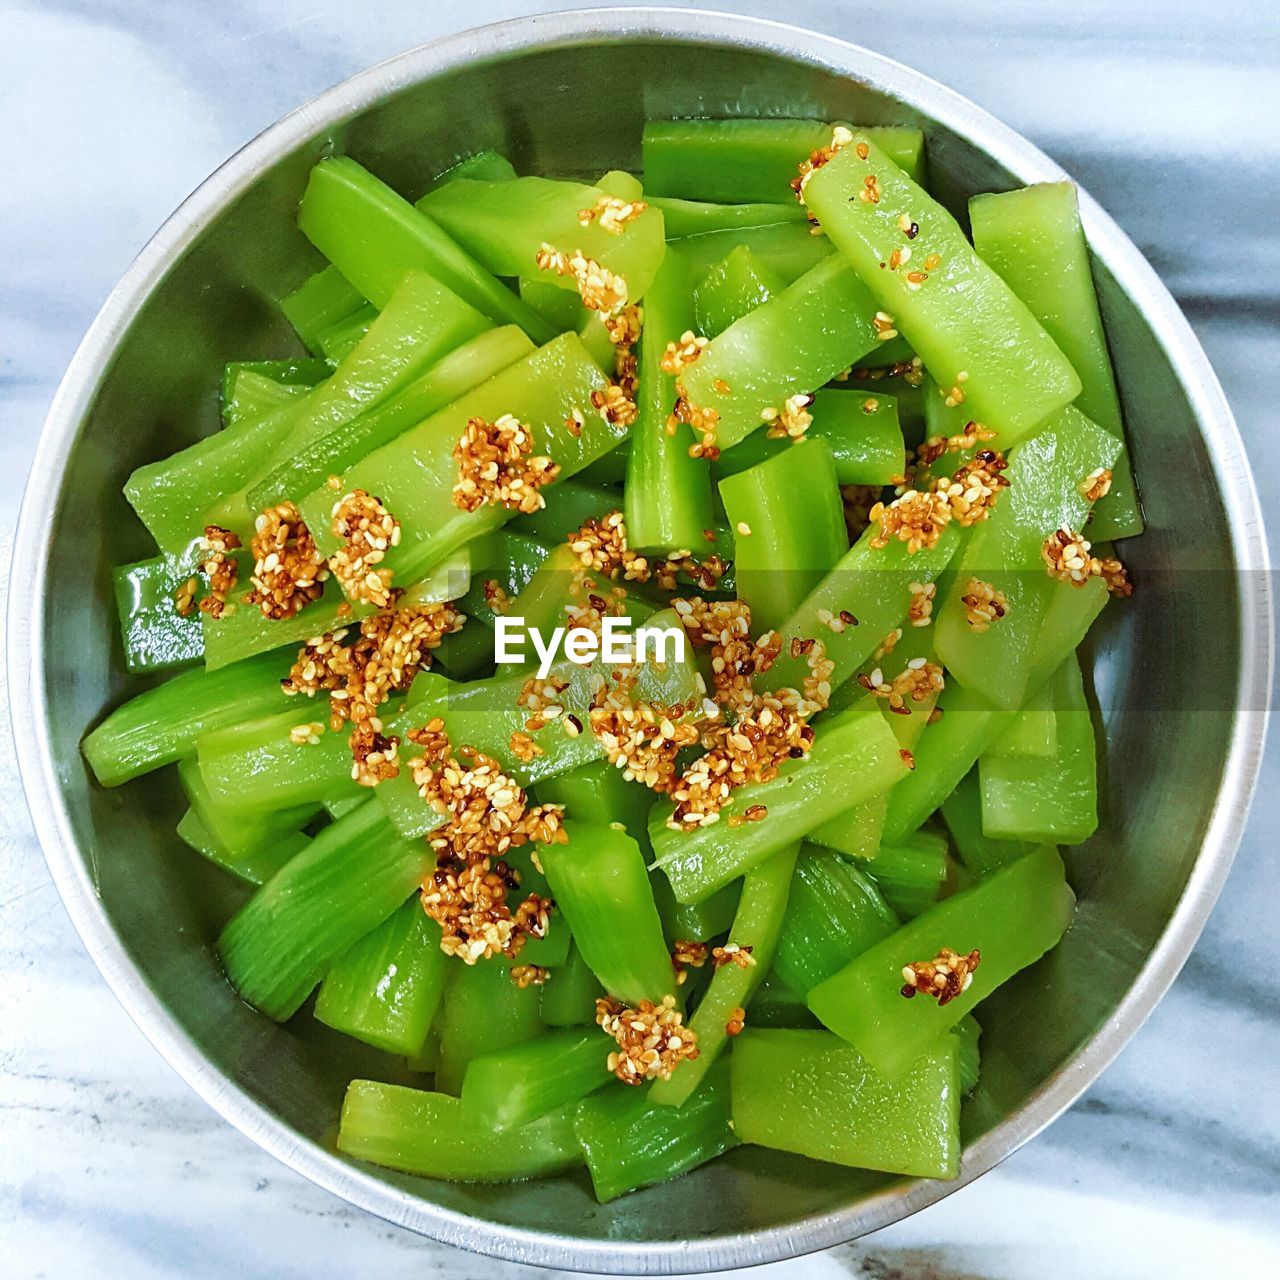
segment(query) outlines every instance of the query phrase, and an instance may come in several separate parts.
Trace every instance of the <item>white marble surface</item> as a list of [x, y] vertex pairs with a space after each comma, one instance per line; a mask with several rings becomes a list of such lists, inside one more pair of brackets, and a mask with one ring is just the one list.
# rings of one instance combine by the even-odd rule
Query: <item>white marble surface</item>
[[[298, 102], [370, 62], [463, 24], [462, 7], [431, 0], [219, 0], [74, 0], [23, 4], [0, 0], [0, 560], [11, 542], [24, 475], [47, 403], [74, 345], [113, 282], [162, 217], [225, 155]], [[1186, 307], [1233, 400], [1268, 505], [1280, 498], [1274, 412], [1280, 312], [1280, 9], [1273, 0], [913, 0], [912, 4], [749, 1], [726, 6], [797, 22], [869, 45], [950, 83], [1037, 141], [1084, 181], [1149, 255]], [[448, 1275], [512, 1278], [517, 1270], [436, 1246], [351, 1209], [279, 1166], [225, 1124], [178, 1080], [114, 1003], [73, 934], [42, 864], [13, 772], [7, 728], [0, 741], [0, 1274], [17, 1277]], [[1253, 961], [1272, 971], [1280, 875], [1273, 848], [1280, 807], [1273, 749], [1247, 838], [1219, 907], [1175, 988], [1112, 1069], [1070, 1113], [990, 1176], [913, 1219], [846, 1248], [771, 1269], [775, 1277], [911, 1278], [1254, 1277], [1280, 1274], [1280, 1118], [1274, 1063], [1280, 1060], [1280, 1008], [1273, 979], [1246, 990], [1239, 974]], [[464, 9], [477, 22], [555, 6], [484, 0]]]

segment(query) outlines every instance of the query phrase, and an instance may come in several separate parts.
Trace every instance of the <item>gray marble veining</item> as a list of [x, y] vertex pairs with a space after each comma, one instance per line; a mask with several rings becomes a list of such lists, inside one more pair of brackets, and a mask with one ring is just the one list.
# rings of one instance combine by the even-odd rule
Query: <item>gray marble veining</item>
[[[1280, 357], [1280, 8], [1239, 0], [1077, 0], [1068, 7], [1025, 0], [919, 0], [911, 6], [798, 0], [785, 8], [755, 0], [727, 6], [824, 30], [895, 56], [956, 87], [1046, 148], [1118, 218], [1182, 301], [1228, 391], [1253, 455], [1264, 506], [1280, 497], [1280, 465], [1274, 447], [1274, 373]], [[233, 149], [298, 102], [375, 60], [464, 24], [457, 8], [413, 0], [344, 5], [313, 1], [76, 0], [23, 4], [0, 0], [0, 561], [11, 545], [21, 487], [48, 399], [82, 331], [133, 254], [178, 201]], [[0, 1269], [15, 1277], [405, 1276], [428, 1273], [491, 1278], [527, 1271], [438, 1247], [351, 1209], [274, 1163], [197, 1100], [129, 1023], [82, 952], [46, 875], [12, 769], [6, 709], [0, 700]], [[1271, 1082], [1280, 1051], [1280, 1002], [1274, 984], [1246, 980], [1253, 965], [1268, 970], [1278, 918], [1280, 878], [1272, 837], [1280, 812], [1273, 747], [1245, 842], [1218, 909], [1173, 990], [1114, 1066], [1073, 1110], [989, 1177], [918, 1216], [857, 1244], [768, 1270], [798, 1277], [1149, 1277], [1258, 1276], [1280, 1272], [1280, 1104]], [[555, 6], [487, 0], [466, 10], [465, 21], [485, 21]]]

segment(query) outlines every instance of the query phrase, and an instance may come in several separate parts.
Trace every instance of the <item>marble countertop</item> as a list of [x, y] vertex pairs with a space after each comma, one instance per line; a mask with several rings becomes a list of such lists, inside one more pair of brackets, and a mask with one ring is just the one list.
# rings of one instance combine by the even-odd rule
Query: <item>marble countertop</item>
[[[1091, 190], [1146, 252], [1186, 309], [1225, 385], [1253, 454], [1265, 508], [1280, 498], [1273, 377], [1280, 364], [1280, 7], [1246, 0], [968, 0], [917, 0], [911, 5], [795, 0], [782, 13], [768, 0], [722, 0], [723, 7], [785, 19], [865, 44], [950, 83], [1041, 145]], [[296, 104], [369, 63], [464, 24], [456, 7], [410, 0], [335, 5], [324, 0], [28, 0], [0, 0], [0, 553], [7, 563], [24, 478], [49, 399], [79, 337], [130, 258], [180, 199], [231, 151]], [[290, 1173], [217, 1117], [167, 1067], [112, 999], [73, 933], [47, 875], [13, 770], [8, 726], [0, 727], [0, 1272], [13, 1277], [286, 1277], [452, 1275], [495, 1280], [533, 1271], [454, 1252], [364, 1215]], [[1065, 1117], [985, 1179], [907, 1221], [847, 1247], [770, 1269], [770, 1280], [1136, 1277], [1165, 1279], [1280, 1274], [1280, 1097], [1273, 1082], [1280, 1055], [1280, 1009], [1274, 981], [1242, 982], [1251, 965], [1271, 973], [1280, 884], [1273, 834], [1280, 824], [1279, 757], [1273, 745], [1244, 845], [1221, 900], [1175, 987], [1112, 1068]], [[557, 6], [480, 0], [465, 18], [484, 22]]]

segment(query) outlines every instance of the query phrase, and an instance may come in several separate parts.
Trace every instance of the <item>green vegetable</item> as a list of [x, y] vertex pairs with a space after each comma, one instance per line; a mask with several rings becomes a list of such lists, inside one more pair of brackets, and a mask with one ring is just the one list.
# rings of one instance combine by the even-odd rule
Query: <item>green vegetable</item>
[[699, 281], [731, 252], [740, 247], [748, 248], [763, 268], [780, 278], [784, 286], [792, 284], [820, 261], [835, 256], [832, 246], [824, 237], [812, 235], [806, 223], [785, 223], [772, 226], [734, 229], [689, 236], [673, 242], [689, 263], [693, 280]]
[[921, 1177], [952, 1178], [959, 1173], [960, 1042], [957, 1036], [943, 1036], [930, 1043], [895, 1080], [885, 1080], [859, 1050], [826, 1031], [758, 1029], [740, 1035], [731, 1060], [733, 1126], [739, 1140], [835, 1163]]
[[957, 1062], [959, 1082], [961, 1094], [967, 1096], [977, 1085], [981, 1066], [979, 1042], [981, 1035], [981, 1028], [973, 1015], [966, 1015], [953, 1029], [952, 1034], [960, 1043]]
[[781, 413], [790, 397], [812, 393], [874, 347], [878, 339], [874, 319], [878, 305], [851, 269], [834, 255], [818, 263], [780, 293], [733, 323], [709, 343], [695, 362], [683, 369], [677, 381], [690, 405], [719, 415], [713, 430], [717, 447], [728, 449], [762, 426], [767, 412]]
[[510, 977], [511, 964], [506, 957], [496, 956], [469, 966], [457, 960], [450, 965], [450, 979], [440, 1020], [441, 1047], [435, 1082], [437, 1088], [447, 1093], [459, 1094], [468, 1068], [472, 1060], [522, 1044], [545, 1033], [539, 1014], [540, 994], [536, 984], [521, 989]]
[[823, 440], [834, 458], [836, 476], [840, 485], [887, 485], [905, 473], [905, 450], [895, 397], [878, 393], [866, 394], [832, 389], [818, 390], [808, 411], [814, 419], [798, 443], [784, 438], [770, 438], [767, 432], [757, 431], [719, 457], [713, 465], [713, 472], [721, 476], [734, 474], [811, 440]]
[[678, 343], [694, 323], [687, 264], [676, 249], [669, 248], [646, 299], [640, 347], [636, 400], [639, 416], [633, 430], [626, 475], [625, 516], [629, 545], [635, 549], [689, 549], [698, 554], [705, 545], [704, 530], [713, 524], [710, 475], [706, 459], [690, 457], [688, 433], [683, 429], [668, 433], [668, 424], [676, 401], [675, 381], [660, 366], [669, 342]]
[[793, 200], [775, 203], [720, 203], [655, 196], [649, 198], [649, 203], [663, 213], [666, 236], [669, 240], [726, 230], [773, 226], [784, 223], [806, 223], [805, 211]]
[[540, 1019], [549, 1027], [595, 1026], [595, 1001], [605, 992], [575, 945], [571, 945], [566, 963], [552, 971], [542, 989], [540, 1008]]
[[583, 226], [579, 215], [596, 209], [605, 193], [598, 188], [578, 183], [531, 176], [499, 182], [457, 179], [429, 192], [416, 205], [495, 276], [535, 278], [576, 291], [576, 279], [538, 268], [538, 251], [545, 245], [568, 256], [576, 251], [625, 281], [630, 302], [644, 297], [662, 258], [664, 243], [663, 215], [653, 206], [621, 224], [620, 234], [595, 216]]
[[411, 1058], [422, 1050], [443, 993], [449, 959], [441, 949], [441, 927], [427, 916], [415, 894], [381, 924], [340, 955], [322, 980], [314, 1015], [325, 1024], [392, 1054]]
[[[813, 175], [805, 188], [805, 201], [844, 260], [850, 263], [893, 325], [887, 333], [901, 332], [951, 398], [964, 401], [971, 415], [999, 434], [999, 447], [1007, 447], [1080, 394], [1080, 380], [1048, 334], [999, 276], [976, 255], [953, 217], [889, 158], [865, 132], [858, 134]], [[895, 269], [882, 269], [881, 265], [909, 247], [912, 258]], [[871, 200], [867, 182], [874, 180], [877, 199]], [[928, 276], [917, 284], [912, 276]]]
[[800, 850], [772, 971], [800, 997], [858, 955], [893, 932], [900, 923], [874, 883], [864, 872], [829, 849], [807, 844]]
[[310, 277], [298, 288], [281, 300], [281, 309], [306, 346], [315, 354], [320, 354], [319, 336], [322, 332], [363, 307], [365, 300], [359, 291], [333, 266], [328, 266]]
[[[1089, 252], [1080, 221], [1075, 185], [1065, 182], [1033, 186], [1012, 192], [975, 196], [968, 204], [975, 249], [1032, 312], [1071, 363], [1083, 384], [1075, 407], [1123, 443], [1124, 431], [1120, 404], [1090, 266]], [[1088, 531], [1094, 541], [1133, 536], [1142, 532], [1143, 522], [1126, 449], [1117, 455], [1110, 492], [1098, 502]]]
[[944, 835], [923, 828], [893, 844], [882, 844], [875, 857], [865, 868], [896, 915], [904, 921], [917, 917], [938, 901], [946, 885], [950, 868], [947, 839]]
[[366, 1080], [354, 1080], [346, 1093], [337, 1141], [338, 1149], [349, 1156], [409, 1173], [462, 1182], [508, 1182], [555, 1173], [579, 1164], [582, 1156], [574, 1132], [572, 1107], [542, 1118], [519, 1129], [500, 1132], [468, 1118], [461, 1100], [444, 1094]]
[[1073, 654], [1061, 666], [1047, 683], [1057, 728], [1057, 752], [1049, 757], [982, 756], [979, 766], [981, 786], [983, 831], [992, 838], [1048, 843], [1079, 844], [1089, 838], [1097, 828], [1097, 766], [1095, 737], [1078, 661]]
[[[650, 836], [658, 865], [669, 878], [678, 901], [698, 902], [838, 813], [889, 787], [907, 771], [894, 736], [877, 708], [859, 708], [821, 722], [808, 757], [783, 763], [775, 780], [741, 786], [721, 811], [719, 822], [677, 831], [666, 825], [673, 807], [664, 801], [655, 806], [650, 821]], [[755, 805], [765, 805], [767, 817], [732, 828], [726, 819]]]
[[[886, 1078], [896, 1078], [940, 1042], [949, 1030], [984, 997], [1057, 944], [1071, 919], [1075, 901], [1056, 849], [1045, 845], [969, 889], [946, 899], [865, 952], [808, 993], [808, 1005], [826, 1026], [849, 1042]], [[945, 947], [963, 956], [977, 949], [981, 957], [967, 990], [944, 1004], [924, 994], [903, 998], [903, 967], [931, 960]]]
[[[305, 395], [320, 379], [310, 382], [281, 381], [249, 363], [227, 364], [224, 374], [222, 401], [222, 419], [225, 428], [259, 416]], [[330, 371], [328, 363], [321, 362], [327, 376]], [[260, 362], [264, 365], [276, 362]]]
[[431, 190], [459, 178], [466, 178], [487, 181], [500, 181], [513, 179], [517, 176], [515, 168], [507, 158], [495, 150], [487, 149], [461, 160], [438, 176], [431, 184]]
[[[727, 202], [782, 201], [792, 198], [791, 181], [796, 178], [799, 164], [832, 142], [833, 124], [813, 120], [797, 119], [649, 121], [643, 129], [643, 155], [646, 190], [652, 195]], [[923, 137], [919, 130], [899, 126], [864, 129], [864, 135], [877, 141], [895, 162], [919, 179], [923, 155]]]
[[297, 1011], [337, 958], [397, 909], [427, 872], [433, 859], [424, 843], [399, 840], [375, 805], [366, 804], [321, 831], [302, 852], [295, 856], [242, 907], [223, 930], [217, 945], [226, 974], [242, 998], [274, 1021], [285, 1021]]
[[707, 271], [693, 291], [693, 298], [697, 332], [709, 338], [716, 337], [736, 321], [763, 304], [786, 287], [786, 282], [754, 253], [748, 245], [742, 244], [735, 248]]
[[745, 875], [738, 906], [727, 943], [750, 955], [751, 964], [745, 968], [732, 961], [717, 968], [689, 1024], [698, 1039], [699, 1057], [681, 1062], [669, 1078], [656, 1081], [650, 1091], [650, 1101], [659, 1105], [682, 1107], [703, 1084], [721, 1052], [727, 1048], [730, 1037], [727, 1028], [737, 1009], [747, 1009], [763, 975], [770, 969], [780, 937], [799, 846], [793, 844]]
[[191, 754], [199, 736], [217, 729], [236, 726], [251, 718], [283, 710], [291, 703], [280, 687], [280, 679], [287, 674], [287, 664], [277, 655], [265, 655], [213, 674], [198, 667], [139, 694], [109, 714], [82, 742], [82, 751], [100, 784], [113, 787]]
[[753, 625], [758, 633], [783, 626], [827, 572], [847, 553], [849, 546], [834, 459], [825, 441], [806, 441], [719, 482], [719, 492], [735, 537], [735, 561], [738, 596], [750, 606]]
[[551, 1032], [531, 1041], [473, 1059], [466, 1070], [461, 1093], [464, 1118], [495, 1130], [509, 1131], [579, 1101], [611, 1080], [607, 1065], [609, 1040], [594, 1026], [588, 1030], [568, 1029]]
[[367, 333], [379, 314], [377, 309], [367, 303], [357, 311], [322, 331], [318, 339], [319, 346], [327, 362], [332, 365], [336, 365], [349, 354]]
[[981, 878], [1005, 866], [1030, 852], [1033, 846], [1026, 841], [994, 839], [983, 832], [981, 796], [978, 769], [974, 768], [959, 781], [941, 805], [940, 812], [950, 834], [952, 843], [967, 870]]
[[803, 996], [787, 983], [780, 979], [775, 968], [763, 981], [755, 995], [749, 1010], [752, 1027], [769, 1027], [818, 1029], [821, 1025], [809, 1010]]
[[675, 989], [675, 976], [641, 850], [637, 842], [618, 826], [600, 826], [569, 819], [564, 824], [569, 843], [540, 846], [539, 855], [559, 911], [563, 914], [582, 957], [608, 993], [633, 1006], [646, 999], [656, 1003]]
[[190, 847], [223, 869], [242, 880], [255, 885], [265, 883], [311, 842], [310, 838], [301, 832], [278, 836], [260, 850], [247, 856], [233, 856], [211, 831], [207, 828], [193, 809], [188, 809], [177, 825], [176, 832], [180, 839]]
[[178, 613], [175, 603], [177, 591], [195, 575], [195, 558], [162, 556], [119, 567], [111, 572], [127, 669], [132, 673], [162, 670], [186, 664], [202, 656], [204, 648], [199, 614], [193, 611], [184, 617]]
[[631, 1190], [669, 1180], [710, 1161], [739, 1144], [731, 1123], [728, 1071], [719, 1065], [684, 1107], [655, 1106], [643, 1088], [615, 1085], [598, 1092], [578, 1104], [574, 1129], [587, 1163], [597, 1201], [606, 1203]]
[[984, 754], [989, 759], [1012, 757], [1052, 757], [1057, 751], [1057, 725], [1054, 707], [1053, 685], [1051, 681], [1029, 695], [1014, 716], [1009, 728], [993, 741]]
[[298, 214], [299, 228], [368, 301], [381, 309], [409, 271], [423, 269], [498, 325], [516, 323], [536, 342], [546, 342], [554, 335], [545, 321], [478, 263], [431, 219], [355, 162], [345, 156], [322, 160], [312, 171]]

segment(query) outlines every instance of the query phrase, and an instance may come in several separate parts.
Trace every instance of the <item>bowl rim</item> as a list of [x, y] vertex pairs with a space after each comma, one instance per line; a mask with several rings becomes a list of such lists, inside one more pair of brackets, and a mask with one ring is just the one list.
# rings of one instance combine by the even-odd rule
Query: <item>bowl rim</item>
[[894, 1184], [857, 1204], [787, 1225], [690, 1241], [620, 1242], [502, 1226], [424, 1201], [300, 1135], [211, 1066], [135, 967], [104, 912], [74, 837], [51, 746], [43, 673], [43, 638], [52, 525], [69, 458], [117, 347], [148, 298], [200, 232], [271, 164], [321, 132], [403, 88], [474, 61], [593, 41], [666, 40], [743, 48], [813, 64], [915, 105], [996, 159], [1024, 183], [1067, 180], [1067, 173], [1024, 138], [964, 97], [919, 72], [861, 46], [783, 23], [709, 10], [639, 7], [570, 10], [524, 16], [448, 35], [393, 56], [330, 88], [259, 134], [216, 169], [161, 226], [111, 292], [72, 358], [45, 420], [20, 510], [11, 574], [8, 676], [20, 776], [46, 863], [72, 923], [109, 987], [149, 1041], [189, 1085], [230, 1124], [299, 1174], [356, 1206], [437, 1240], [507, 1261], [612, 1273], [675, 1274], [780, 1261], [838, 1244], [907, 1217], [987, 1172], [1067, 1109], [1113, 1060], [1172, 984], [1217, 898], [1241, 839], [1265, 744], [1274, 650], [1268, 547], [1252, 473], [1227, 400], [1192, 329], [1158, 276], [1118, 225], [1081, 189], [1081, 214], [1092, 251], [1138, 306], [1180, 380], [1206, 443], [1225, 509], [1235, 563], [1258, 588], [1240, 593], [1240, 682], [1231, 743], [1203, 845], [1168, 922], [1133, 983], [1104, 1025], [1017, 1109], [965, 1150], [960, 1177], [952, 1182], [917, 1180]]

